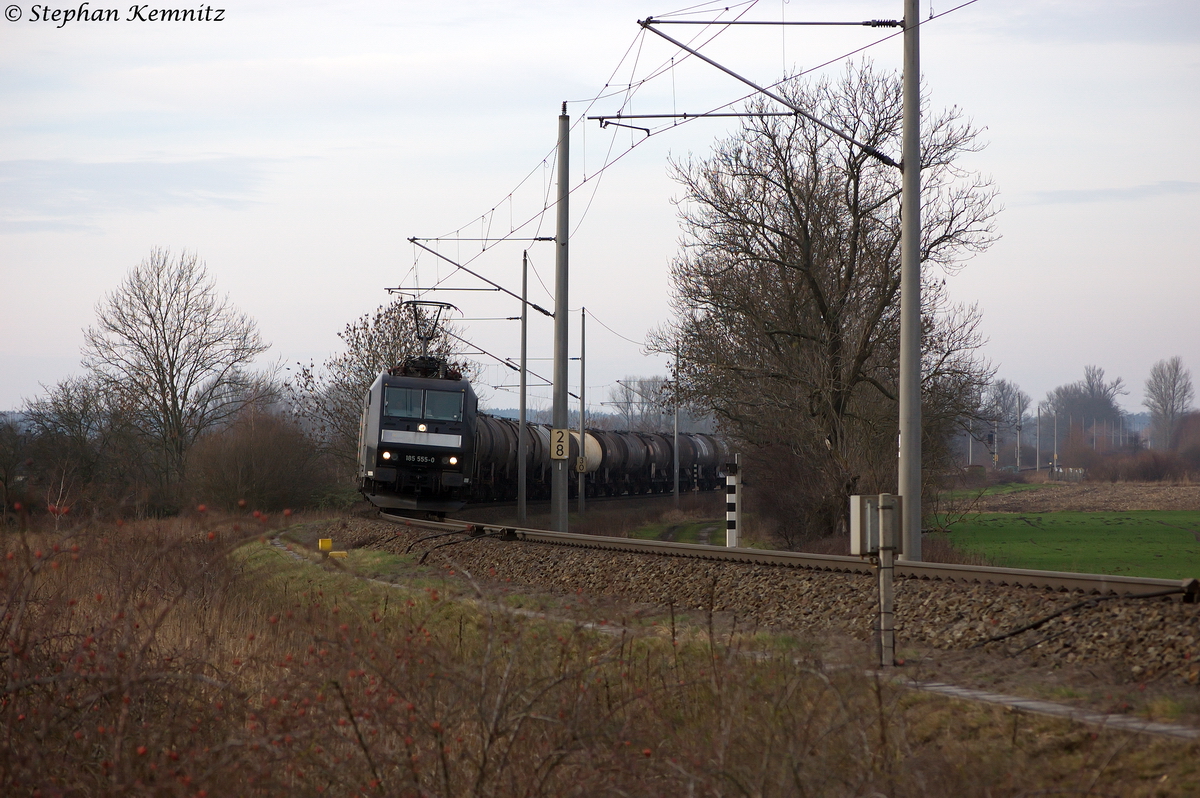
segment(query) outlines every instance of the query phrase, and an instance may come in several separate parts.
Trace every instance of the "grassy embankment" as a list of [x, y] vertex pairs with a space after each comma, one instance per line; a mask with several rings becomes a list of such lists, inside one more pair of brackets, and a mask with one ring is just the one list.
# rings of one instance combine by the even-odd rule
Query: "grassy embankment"
[[[767, 795], [1025, 795], [1034, 790], [1123, 794], [1193, 794], [1200, 786], [1197, 745], [1155, 740], [916, 694], [864, 675], [864, 663], [825, 664], [817, 647], [775, 636], [730, 634], [638, 617], [600, 617], [583, 596], [564, 600], [547, 613], [516, 613], [525, 596], [474, 589], [468, 580], [383, 552], [353, 552], [343, 568], [306, 552], [298, 558], [236, 527], [233, 521], [182, 520], [4, 536], [0, 594], [6, 627], [0, 662], [0, 790], [3, 794], [156, 795], [674, 795], [727, 792]], [[356, 578], [356, 570], [400, 583], [393, 586]]]

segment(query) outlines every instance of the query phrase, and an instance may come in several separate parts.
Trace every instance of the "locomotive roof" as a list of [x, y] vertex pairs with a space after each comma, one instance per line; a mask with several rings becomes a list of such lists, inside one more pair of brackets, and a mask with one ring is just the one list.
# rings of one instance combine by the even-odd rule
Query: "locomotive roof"
[[390, 387], [401, 387], [420, 388], [447, 391], [460, 391], [474, 395], [473, 389], [469, 381], [465, 378], [453, 379], [449, 377], [432, 377], [398, 376], [383, 372], [377, 378], [372, 388], [381, 384]]

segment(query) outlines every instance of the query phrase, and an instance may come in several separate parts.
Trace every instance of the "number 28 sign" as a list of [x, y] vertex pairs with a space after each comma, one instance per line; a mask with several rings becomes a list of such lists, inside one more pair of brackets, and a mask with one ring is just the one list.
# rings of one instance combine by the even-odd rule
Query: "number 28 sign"
[[551, 429], [551, 459], [558, 460], [563, 460], [568, 459], [569, 451], [569, 431], [565, 429]]

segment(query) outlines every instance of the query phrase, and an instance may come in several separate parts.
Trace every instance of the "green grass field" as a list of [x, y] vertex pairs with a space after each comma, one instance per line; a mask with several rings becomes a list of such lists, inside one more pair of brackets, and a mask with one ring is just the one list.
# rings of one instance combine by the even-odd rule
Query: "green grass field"
[[963, 550], [983, 554], [1000, 566], [1062, 571], [1164, 578], [1200, 577], [1200, 511], [1130, 511], [1122, 512], [986, 513], [952, 525], [949, 540]]

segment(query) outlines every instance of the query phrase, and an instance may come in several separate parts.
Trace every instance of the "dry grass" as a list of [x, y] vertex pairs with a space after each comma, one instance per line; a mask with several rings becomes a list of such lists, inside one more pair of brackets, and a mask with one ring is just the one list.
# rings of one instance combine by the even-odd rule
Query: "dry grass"
[[862, 662], [830, 668], [818, 655], [745, 634], [718, 634], [709, 626], [682, 628], [603, 622], [582, 609], [566, 620], [519, 616], [481, 595], [458, 595], [453, 586], [389, 587], [299, 559], [223, 523], [200, 519], [6, 537], [0, 573], [6, 639], [0, 657], [0, 791], [9, 795], [506, 795], [1023, 795], [1036, 788], [1090, 794], [1159, 794], [1161, 768], [1170, 768], [1170, 790], [1195, 786], [1195, 746], [1151, 743], [1055, 721], [1013, 721], [1002, 713], [909, 694], [863, 674]]

